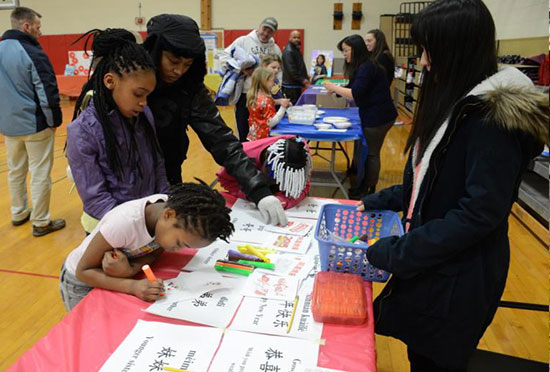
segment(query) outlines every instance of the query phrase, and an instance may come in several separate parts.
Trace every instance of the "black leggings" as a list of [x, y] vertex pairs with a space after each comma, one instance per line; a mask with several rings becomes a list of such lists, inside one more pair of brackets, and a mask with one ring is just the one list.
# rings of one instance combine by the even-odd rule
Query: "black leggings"
[[408, 357], [410, 364], [410, 372], [466, 372], [466, 370], [457, 370], [444, 368], [437, 365], [430, 359], [415, 353], [409, 348], [407, 350]]
[[249, 126], [248, 122], [249, 116], [249, 111], [246, 105], [246, 94], [241, 94], [239, 99], [235, 106], [235, 113], [238, 136], [240, 142], [247, 142], [247, 136], [249, 132]]
[[[386, 135], [393, 125], [395, 120], [390, 122], [376, 127], [363, 127], [363, 133], [367, 143], [368, 149], [368, 153], [365, 164], [364, 176], [362, 181], [358, 188], [362, 191], [370, 187], [375, 187], [378, 181], [381, 166], [380, 157], [380, 152]], [[357, 145], [354, 158], [359, 160], [360, 153], [360, 149]]]

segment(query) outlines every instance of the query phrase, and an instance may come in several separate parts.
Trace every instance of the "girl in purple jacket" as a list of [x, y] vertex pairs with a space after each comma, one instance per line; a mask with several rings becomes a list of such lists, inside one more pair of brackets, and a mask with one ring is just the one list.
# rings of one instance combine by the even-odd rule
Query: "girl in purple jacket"
[[86, 232], [90, 233], [101, 218], [114, 207], [127, 201], [144, 197], [157, 193], [166, 193], [169, 189], [163, 160], [155, 134], [153, 118], [151, 112], [147, 106], [147, 96], [155, 89], [156, 79], [153, 61], [143, 47], [137, 44], [133, 34], [123, 29], [107, 29], [103, 31], [93, 30], [87, 33], [83, 37], [93, 38], [92, 47], [93, 56], [92, 63], [94, 71], [76, 102], [74, 120], [68, 127], [67, 146], [67, 157], [77, 189], [83, 203], [82, 223]]

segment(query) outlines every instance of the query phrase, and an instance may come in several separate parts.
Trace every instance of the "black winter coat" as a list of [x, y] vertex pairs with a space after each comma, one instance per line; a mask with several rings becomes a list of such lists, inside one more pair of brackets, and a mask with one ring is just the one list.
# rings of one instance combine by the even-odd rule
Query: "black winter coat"
[[[505, 286], [509, 263], [508, 216], [517, 195], [521, 177], [529, 161], [541, 151], [543, 142], [548, 143], [548, 96], [533, 92], [530, 88], [521, 89], [502, 86], [482, 95], [467, 97], [457, 104], [450, 118], [448, 126], [432, 155], [415, 203], [408, 233], [401, 237], [389, 237], [381, 239], [367, 250], [367, 258], [375, 266], [393, 273], [392, 278], [374, 302], [375, 328], [377, 333], [394, 337], [406, 343], [410, 349], [449, 369], [465, 369], [469, 357], [492, 320]], [[362, 199], [367, 209], [388, 209], [407, 212], [413, 186], [412, 155], [410, 155], [404, 171], [403, 184], [386, 189]]]

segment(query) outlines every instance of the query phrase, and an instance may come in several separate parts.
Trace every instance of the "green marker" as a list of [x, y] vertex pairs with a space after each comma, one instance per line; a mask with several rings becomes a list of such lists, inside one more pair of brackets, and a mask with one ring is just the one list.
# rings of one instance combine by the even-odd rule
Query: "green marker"
[[260, 262], [244, 260], [238, 260], [237, 263], [252, 265], [257, 268], [262, 268], [272, 270], [274, 270], [275, 266], [273, 263]]
[[245, 276], [249, 276], [252, 271], [250, 270], [241, 269], [230, 267], [218, 265], [215, 265], [215, 270], [219, 271], [223, 271], [227, 272], [241, 275]]
[[349, 241], [349, 242], [354, 243], [356, 243], [354, 242], [360, 239], [360, 237], [356, 235], [357, 236], [353, 236]]

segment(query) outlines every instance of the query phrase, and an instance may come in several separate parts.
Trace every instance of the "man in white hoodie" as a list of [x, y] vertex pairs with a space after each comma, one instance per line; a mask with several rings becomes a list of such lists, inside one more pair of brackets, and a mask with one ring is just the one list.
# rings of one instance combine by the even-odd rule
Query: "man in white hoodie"
[[[246, 53], [260, 57], [267, 54], [276, 54], [281, 57], [281, 51], [279, 47], [274, 41], [273, 36], [278, 27], [278, 23], [276, 19], [272, 17], [267, 17], [262, 21], [257, 29], [252, 31], [248, 34], [237, 38], [230, 46], [226, 48], [222, 60], [225, 64], [230, 57], [230, 52], [233, 47], [237, 46], [244, 50]], [[250, 75], [245, 80], [241, 95], [236, 105], [235, 113], [239, 138], [241, 142], [245, 142], [249, 131], [248, 120], [249, 113], [246, 104], [246, 94], [250, 86]]]

